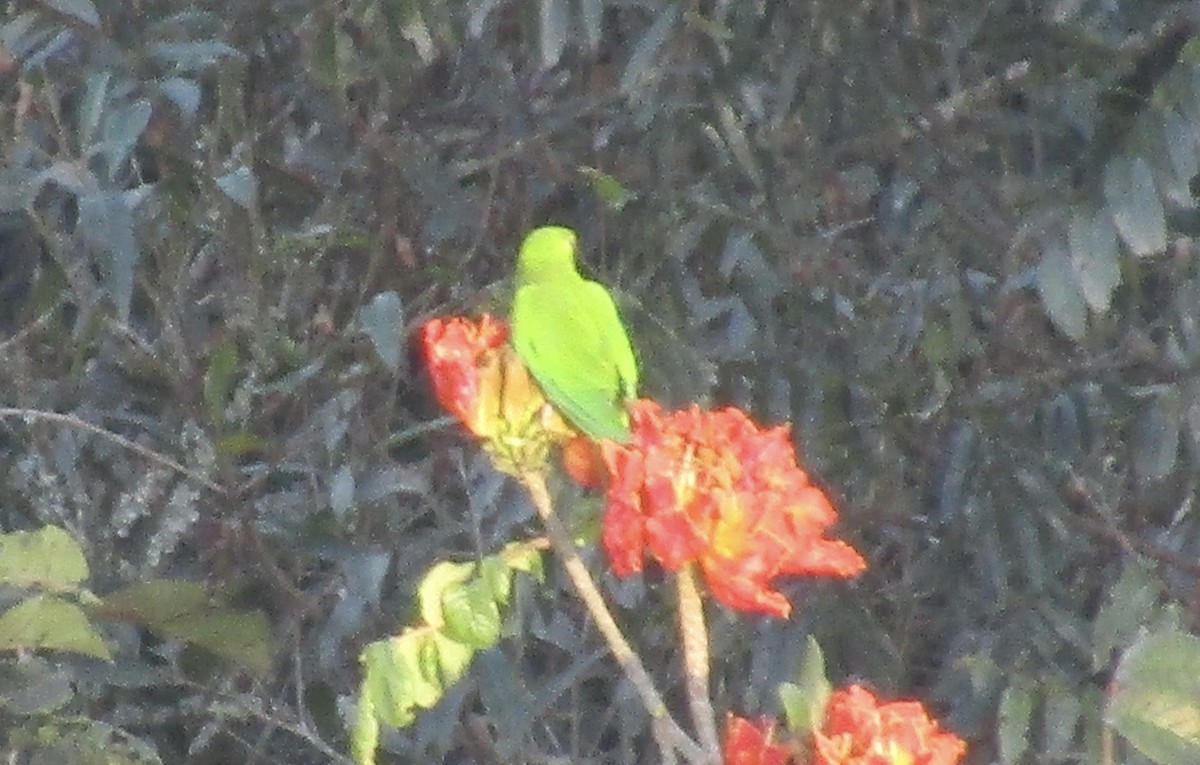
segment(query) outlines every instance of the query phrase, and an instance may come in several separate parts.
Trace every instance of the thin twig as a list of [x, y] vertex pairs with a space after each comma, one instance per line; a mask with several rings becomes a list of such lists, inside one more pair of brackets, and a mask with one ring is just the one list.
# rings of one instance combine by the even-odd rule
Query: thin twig
[[0, 418], [21, 419], [28, 423], [32, 421], [45, 421], [78, 429], [98, 435], [151, 461], [166, 467], [215, 492], [223, 495], [228, 493], [224, 487], [208, 478], [199, 474], [173, 459], [109, 430], [70, 414], [35, 409], [0, 407]]
[[11, 346], [21, 342], [28, 336], [48, 323], [61, 309], [62, 305], [67, 301], [63, 298], [59, 298], [54, 304], [35, 319], [8, 338], [0, 342], [0, 352], [4, 351]]
[[[287, 711], [278, 713], [264, 708], [260, 697], [249, 698], [247, 694], [232, 694], [222, 691], [215, 696], [216, 701], [230, 704], [232, 709], [220, 714], [223, 719], [231, 721], [239, 719], [238, 711], [244, 715], [243, 719], [257, 719], [267, 726], [260, 734], [272, 735], [276, 730], [285, 733], [307, 743], [335, 765], [353, 765], [353, 761], [342, 752], [323, 739], [319, 731], [296, 716], [295, 711], [284, 707]], [[250, 741], [227, 726], [222, 732], [234, 738], [249, 750], [253, 750], [254, 746]], [[185, 686], [204, 693], [210, 690], [194, 682], [184, 681]]]
[[634, 685], [652, 719], [652, 729], [663, 753], [679, 750], [690, 763], [707, 763], [706, 754], [697, 743], [688, 736], [671, 717], [649, 674], [618, 626], [568, 532], [553, 510], [553, 505], [543, 474], [528, 472], [518, 477], [529, 492], [534, 505], [546, 528], [552, 546], [561, 559], [564, 568], [622, 670]]
[[1105, 503], [1081, 479], [1071, 478], [1066, 481], [1059, 491], [1065, 506], [1082, 511], [1057, 515], [1068, 524], [1081, 529], [1089, 535], [1106, 539], [1126, 552], [1142, 556], [1194, 578], [1200, 578], [1200, 563], [1191, 556], [1180, 553], [1166, 546], [1128, 532], [1111, 520], [1122, 516], [1118, 510], [1105, 507]]
[[899, 148], [919, 138], [949, 127], [960, 120], [975, 113], [976, 107], [991, 102], [1007, 88], [1013, 87], [1027, 79], [1031, 71], [1030, 61], [1021, 60], [1011, 64], [1002, 72], [942, 99], [909, 121], [848, 142], [834, 150], [833, 163], [837, 165], [865, 157], [895, 155]]
[[709, 757], [709, 762], [716, 765], [720, 762], [721, 753], [714, 712], [709, 694], [710, 686], [710, 660], [708, 636], [701, 596], [697, 585], [693, 566], [689, 565], [682, 568], [676, 576], [678, 595], [678, 610], [688, 699], [692, 718], [701, 742]]

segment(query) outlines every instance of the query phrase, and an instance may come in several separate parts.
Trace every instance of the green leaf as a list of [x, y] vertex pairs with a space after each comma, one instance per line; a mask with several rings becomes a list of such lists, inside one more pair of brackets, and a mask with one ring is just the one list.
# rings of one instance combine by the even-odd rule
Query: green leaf
[[[700, 31], [714, 42], [720, 45], [734, 39], [736, 35], [726, 24], [713, 17], [707, 16], [693, 10], [688, 10], [684, 16], [684, 20], [687, 25]], [[726, 54], [722, 53], [722, 59], [726, 58]], [[726, 47], [722, 46], [720, 50], [724, 51]]]
[[160, 60], [163, 64], [172, 65], [181, 70], [199, 70], [208, 68], [227, 56], [240, 57], [240, 53], [222, 40], [211, 40], [182, 42], [164, 42], [151, 45], [148, 50], [150, 55]]
[[1114, 650], [1132, 640], [1142, 625], [1148, 622], [1160, 595], [1157, 574], [1144, 558], [1132, 557], [1126, 560], [1118, 580], [1108, 589], [1108, 595], [1093, 622], [1093, 637], [1091, 643], [1093, 653], [1092, 662], [1092, 671], [1101, 671], [1108, 667]]
[[33, 721], [11, 736], [10, 743], [20, 750], [24, 749], [29, 756], [20, 761], [31, 763], [69, 763], [73, 765], [161, 765], [161, 761], [153, 745], [121, 728], [84, 717], [55, 715]]
[[444, 688], [445, 684], [442, 678], [442, 671], [439, 653], [439, 646], [435, 638], [440, 632], [428, 629], [424, 629], [416, 633], [417, 637], [417, 667], [422, 678], [436, 685], [440, 688]]
[[759, 186], [763, 186], [763, 177], [756, 161], [743, 125], [743, 119], [726, 99], [716, 103], [718, 122], [721, 132], [733, 157], [747, 175]]
[[796, 683], [780, 683], [778, 690], [781, 704], [785, 713], [789, 730], [797, 733], [808, 734], [824, 725], [826, 707], [833, 688], [827, 679], [823, 654], [818, 642], [810, 635], [807, 640], [807, 644], [803, 660], [798, 673]]
[[1078, 690], [1068, 687], [1059, 680], [1049, 677], [1040, 683], [1043, 710], [1041, 728], [1044, 732], [1046, 744], [1045, 748], [1050, 757], [1057, 761], [1070, 761], [1076, 734], [1084, 717], [1084, 705]]
[[268, 620], [261, 610], [232, 608], [219, 596], [200, 583], [169, 579], [156, 579], [131, 584], [101, 599], [98, 611], [106, 616], [142, 624], [161, 638], [183, 640], [239, 665], [257, 675], [264, 676], [270, 671], [272, 662], [272, 642]]
[[507, 567], [515, 571], [520, 571], [528, 574], [540, 582], [544, 582], [544, 557], [542, 551], [535, 546], [527, 542], [518, 541], [509, 543], [499, 554], [503, 559]]
[[355, 720], [350, 734], [351, 756], [357, 765], [376, 765], [376, 752], [380, 740], [381, 726], [368, 687], [369, 680], [365, 676], [360, 685], [359, 695], [356, 704]]
[[1163, 387], [1145, 408], [1135, 426], [1133, 442], [1133, 466], [1138, 477], [1144, 481], [1156, 481], [1167, 477], [1177, 464], [1181, 431], [1183, 423], [1184, 401], [1177, 386], [1168, 385]]
[[568, 21], [567, 10], [567, 0], [540, 0], [539, 7], [539, 37], [542, 68], [547, 69], [554, 67], [560, 59], [567, 42]]
[[402, 300], [395, 291], [387, 291], [375, 295], [370, 302], [360, 310], [359, 320], [364, 332], [370, 340], [378, 356], [394, 372], [399, 370], [404, 329], [404, 312]]
[[609, 209], [615, 212], [624, 208], [627, 203], [634, 199], [636, 195], [631, 192], [615, 177], [596, 168], [581, 165], [578, 169], [581, 174], [589, 180], [593, 192], [600, 201]]
[[330, 507], [339, 519], [344, 518], [346, 514], [354, 505], [356, 483], [352, 468], [345, 463], [335, 473], [329, 490], [330, 498]]
[[421, 670], [419, 654], [426, 642], [427, 630], [408, 630], [404, 634], [368, 644], [360, 656], [364, 669], [363, 697], [368, 699], [379, 720], [389, 727], [400, 728], [411, 724], [415, 718], [415, 708], [430, 708], [442, 697], [443, 689], [435, 677], [429, 677]]
[[0, 583], [16, 587], [35, 587], [52, 591], [75, 591], [89, 576], [88, 565], [82, 549], [73, 537], [63, 529], [55, 526], [46, 526], [36, 531], [23, 531], [0, 534]]
[[403, 635], [368, 644], [360, 655], [363, 673], [357, 704], [356, 717], [351, 735], [352, 755], [357, 763], [374, 763], [382, 724], [397, 729], [414, 723], [417, 709], [433, 707], [443, 696], [445, 687], [459, 679], [465, 672], [474, 654], [473, 649], [428, 628], [408, 629]]
[[668, 4], [659, 11], [658, 17], [648, 30], [637, 43], [620, 79], [619, 87], [622, 92], [628, 94], [641, 87], [653, 65], [658, 52], [673, 31], [679, 16], [679, 6], [675, 4]]
[[1062, 245], [1056, 242], [1046, 246], [1036, 274], [1036, 283], [1038, 291], [1048, 315], [1058, 329], [1075, 341], [1081, 340], [1086, 332], [1087, 324], [1087, 307], [1079, 287], [1077, 274]]
[[53, 595], [39, 594], [24, 600], [0, 614], [0, 650], [51, 650], [78, 653], [104, 660], [111, 660], [111, 654], [101, 635], [97, 632], [80, 606]]
[[145, 98], [128, 103], [113, 104], [105, 111], [103, 131], [104, 140], [100, 147], [107, 159], [110, 175], [114, 175], [129, 157], [149, 125], [153, 112], [153, 108], [150, 102]]
[[541, 551], [528, 542], [510, 542], [500, 553], [484, 558], [480, 565], [478, 578], [484, 581], [498, 605], [507, 605], [511, 596], [512, 582], [515, 573], [522, 572], [529, 574], [539, 581], [543, 581], [543, 559]]
[[997, 735], [1001, 762], [1006, 764], [1018, 762], [1029, 745], [1029, 734], [1035, 703], [1034, 692], [1020, 680], [1004, 689], [1000, 705]]
[[99, 263], [103, 284], [122, 324], [128, 322], [134, 282], [134, 270], [140, 257], [140, 248], [135, 234], [133, 215], [128, 202], [135, 200], [120, 192], [98, 191], [78, 197], [78, 227], [84, 237], [100, 251]]
[[1186, 186], [1189, 180], [1200, 171], [1200, 153], [1193, 124], [1175, 109], [1169, 109], [1166, 114], [1164, 125], [1166, 148], [1176, 177]]
[[603, 0], [579, 0], [580, 19], [583, 32], [589, 48], [595, 50], [601, 42], [603, 31]]
[[336, 88], [342, 85], [340, 61], [338, 53], [339, 22], [337, 16], [330, 6], [318, 6], [310, 22], [315, 28], [310, 69], [327, 85]]
[[225, 411], [231, 399], [239, 363], [239, 353], [236, 339], [230, 336], [220, 342], [210, 357], [208, 367], [205, 372], [203, 388], [203, 396], [210, 423], [215, 424], [224, 423]]
[[498, 604], [503, 605], [507, 604], [511, 593], [513, 570], [502, 555], [493, 555], [485, 558], [480, 562], [478, 579], [487, 583], [491, 596]]
[[488, 585], [484, 580], [477, 579], [469, 583], [449, 588], [442, 594], [442, 601], [446, 635], [464, 644], [481, 649], [494, 645], [500, 636], [501, 620], [499, 608]]
[[85, 92], [78, 109], [78, 141], [81, 146], [91, 146], [96, 139], [102, 119], [109, 92], [109, 85], [112, 75], [111, 71], [106, 70], [89, 75]]
[[41, 656], [27, 653], [20, 657], [5, 656], [0, 661], [0, 710], [8, 714], [22, 716], [49, 714], [63, 708], [77, 698], [74, 669], [54, 655]]
[[1068, 238], [1071, 260], [1076, 273], [1080, 290], [1089, 306], [1098, 313], [1106, 313], [1110, 306], [1113, 292], [1120, 283], [1121, 275], [1116, 231], [1107, 215], [1102, 213], [1093, 215], [1083, 211], [1078, 211], [1069, 226]]
[[101, 22], [96, 8], [91, 0], [40, 0], [47, 6], [63, 14], [71, 17], [93, 27], [98, 27]]
[[1160, 765], [1192, 765], [1200, 761], [1200, 639], [1181, 631], [1169, 630], [1144, 636], [1129, 649], [1117, 669], [1106, 717], [1110, 725], [1146, 756]]
[[1152, 172], [1146, 161], [1140, 157], [1135, 158], [1117, 157], [1110, 161], [1104, 172], [1104, 193], [1113, 222], [1121, 237], [1136, 255], [1158, 254], [1166, 249], [1166, 223], [1164, 210], [1154, 183]]
[[246, 430], [239, 430], [230, 433], [226, 433], [217, 438], [215, 444], [218, 454], [235, 460], [255, 453], [265, 451], [271, 443], [261, 436]]
[[172, 77], [161, 81], [158, 85], [160, 92], [174, 104], [181, 114], [189, 119], [195, 117], [200, 104], [201, 92], [199, 85], [192, 79], [181, 77]]
[[249, 167], [241, 166], [215, 179], [216, 184], [225, 195], [243, 209], [248, 209], [252, 208], [257, 197], [258, 184], [257, 179]]
[[438, 665], [438, 675], [444, 685], [448, 686], [458, 681], [465, 673], [476, 651], [470, 646], [455, 640], [440, 632], [432, 632], [429, 640], [436, 649], [435, 653]]
[[475, 565], [470, 563], [457, 563], [449, 561], [438, 561], [426, 574], [417, 588], [417, 593], [419, 612], [424, 623], [436, 629], [441, 629], [445, 624], [442, 607], [442, 596], [446, 590], [468, 580], [475, 571]]

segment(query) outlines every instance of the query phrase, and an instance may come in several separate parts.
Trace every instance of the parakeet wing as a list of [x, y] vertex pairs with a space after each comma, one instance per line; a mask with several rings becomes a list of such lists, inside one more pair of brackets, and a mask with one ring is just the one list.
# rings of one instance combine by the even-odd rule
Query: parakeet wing
[[585, 280], [583, 288], [587, 310], [595, 316], [596, 325], [601, 329], [603, 344], [602, 352], [615, 367], [619, 386], [618, 400], [622, 402], [636, 397], [639, 378], [638, 364], [626, 329], [613, 298], [607, 289], [598, 283]]
[[623, 402], [636, 394], [637, 376], [636, 361], [613, 301], [601, 285], [581, 279], [564, 282], [540, 282], [519, 287], [514, 298], [512, 316], [513, 345], [550, 400], [574, 424], [590, 436], [623, 441], [628, 439], [629, 433]]

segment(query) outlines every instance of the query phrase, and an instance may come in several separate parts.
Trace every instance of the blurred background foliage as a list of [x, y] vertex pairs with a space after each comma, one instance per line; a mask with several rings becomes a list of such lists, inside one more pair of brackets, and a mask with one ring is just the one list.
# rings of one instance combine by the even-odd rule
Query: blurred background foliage
[[[437, 410], [412, 350], [412, 331], [427, 317], [475, 307], [510, 272], [515, 244], [532, 225], [557, 221], [580, 229], [588, 272], [626, 293], [651, 397], [742, 406], [763, 424], [791, 421], [807, 467], [830, 492], [872, 569], [855, 584], [787, 584], [798, 611], [788, 623], [717, 614], [715, 696], [720, 710], [778, 714], [774, 685], [795, 675], [809, 634], [823, 644], [833, 679], [861, 678], [887, 694], [921, 697], [972, 743], [971, 762], [1138, 762], [1103, 731], [1102, 702], [1114, 662], [1144, 626], [1197, 623], [1200, 306], [1195, 182], [1200, 166], [1200, 53], [1194, 4], [1144, 0], [674, 1], [199, 0], [9, 0], [0, 25], [0, 530], [64, 526], [83, 547], [96, 593], [157, 577], [206, 582], [271, 619], [274, 671], [258, 677], [132, 626], [109, 632], [112, 663], [67, 655], [3, 657], [10, 688], [0, 691], [0, 730], [31, 732], [49, 718], [85, 729], [124, 762], [329, 762], [344, 758], [360, 648], [412, 620], [415, 579], [437, 559], [476, 560], [537, 529], [526, 501]], [[484, 652], [441, 704], [383, 743], [394, 762], [650, 762], [646, 719], [551, 563], [546, 588], [520, 587], [502, 645]], [[681, 684], [664, 603], [653, 579], [613, 584], [625, 621], [674, 699]], [[45, 761], [28, 735], [3, 742], [17, 760]]]

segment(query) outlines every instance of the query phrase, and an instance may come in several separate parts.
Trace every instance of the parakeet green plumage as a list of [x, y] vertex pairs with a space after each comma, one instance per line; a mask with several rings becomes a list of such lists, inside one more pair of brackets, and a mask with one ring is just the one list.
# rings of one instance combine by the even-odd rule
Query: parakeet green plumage
[[624, 403], [636, 396], [638, 368], [632, 347], [612, 297], [603, 286], [580, 275], [576, 265], [576, 234], [569, 227], [547, 226], [534, 229], [523, 242], [518, 255], [516, 286], [510, 318], [513, 347], [551, 402], [568, 421], [592, 438], [628, 442], [630, 435]]

